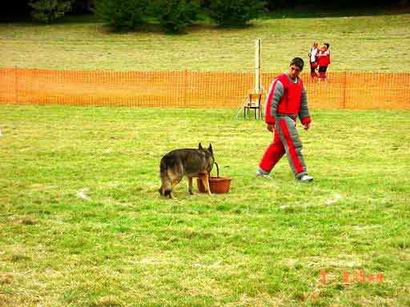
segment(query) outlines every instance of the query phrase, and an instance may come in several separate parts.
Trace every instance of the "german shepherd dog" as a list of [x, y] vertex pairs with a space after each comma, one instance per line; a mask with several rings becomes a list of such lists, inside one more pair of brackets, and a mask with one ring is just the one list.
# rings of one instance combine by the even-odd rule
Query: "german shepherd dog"
[[193, 194], [192, 185], [193, 177], [199, 177], [209, 195], [211, 195], [209, 184], [209, 175], [213, 167], [214, 161], [213, 149], [211, 143], [207, 149], [204, 149], [199, 142], [198, 148], [180, 149], [173, 150], [162, 157], [160, 164], [160, 176], [162, 184], [158, 192], [163, 196], [172, 198], [172, 189], [182, 180], [183, 176], [187, 176], [189, 188], [188, 190], [191, 195]]

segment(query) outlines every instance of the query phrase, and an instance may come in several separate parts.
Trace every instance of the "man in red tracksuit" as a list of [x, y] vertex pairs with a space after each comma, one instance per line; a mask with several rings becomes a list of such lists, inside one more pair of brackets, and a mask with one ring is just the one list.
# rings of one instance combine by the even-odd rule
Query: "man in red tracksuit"
[[302, 146], [296, 127], [296, 120], [298, 116], [301, 121], [305, 130], [309, 129], [311, 121], [307, 103], [306, 93], [299, 75], [303, 69], [304, 63], [303, 59], [296, 57], [290, 62], [289, 72], [277, 76], [272, 83], [266, 101], [265, 120], [268, 130], [274, 133], [274, 138], [272, 143], [267, 147], [257, 170], [257, 176], [267, 176], [282, 156], [286, 153], [291, 167], [296, 179], [302, 182], [308, 182], [313, 180], [313, 177], [308, 175], [301, 150]]

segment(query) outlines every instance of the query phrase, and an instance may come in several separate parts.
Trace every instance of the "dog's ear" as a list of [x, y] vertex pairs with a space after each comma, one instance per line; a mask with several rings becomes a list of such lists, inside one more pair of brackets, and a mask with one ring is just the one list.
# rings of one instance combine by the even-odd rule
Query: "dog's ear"
[[200, 143], [199, 142], [198, 149], [203, 150], [202, 144]]
[[209, 144], [208, 150], [212, 155], [213, 153], [213, 151], [212, 144]]

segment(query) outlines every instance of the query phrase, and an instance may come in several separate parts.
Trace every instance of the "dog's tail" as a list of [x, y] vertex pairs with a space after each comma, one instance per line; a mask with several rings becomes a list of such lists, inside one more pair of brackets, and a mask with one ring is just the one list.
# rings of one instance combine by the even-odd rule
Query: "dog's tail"
[[163, 196], [167, 197], [172, 197], [171, 192], [172, 192], [172, 188], [171, 179], [168, 174], [168, 169], [167, 164], [163, 161], [161, 159], [160, 168], [160, 176], [162, 184], [159, 190], [159, 193]]

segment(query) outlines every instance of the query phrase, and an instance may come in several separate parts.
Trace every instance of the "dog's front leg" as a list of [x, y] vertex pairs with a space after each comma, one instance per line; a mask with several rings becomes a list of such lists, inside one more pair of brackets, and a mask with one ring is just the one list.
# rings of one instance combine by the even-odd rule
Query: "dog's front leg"
[[208, 195], [212, 195], [209, 184], [209, 175], [210, 174], [206, 173], [201, 176], [201, 180], [205, 188], [205, 189], [208, 193]]
[[195, 194], [193, 192], [193, 177], [188, 176], [188, 190], [190, 195], [191, 195]]

